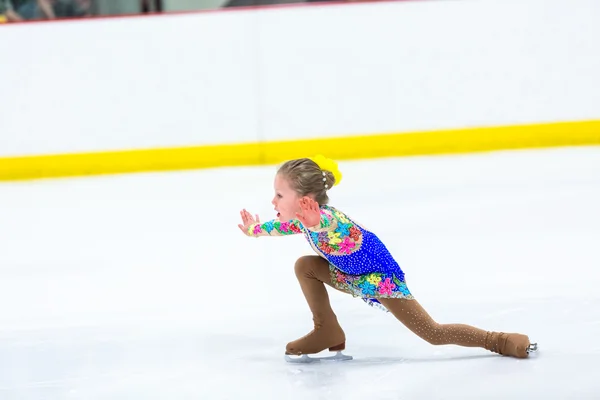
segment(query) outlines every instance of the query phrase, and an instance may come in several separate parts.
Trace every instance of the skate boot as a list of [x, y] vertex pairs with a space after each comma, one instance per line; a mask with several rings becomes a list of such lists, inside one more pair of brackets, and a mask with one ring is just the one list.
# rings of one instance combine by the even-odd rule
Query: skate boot
[[[313, 318], [314, 324], [314, 329], [306, 335], [298, 339], [287, 344], [285, 354], [285, 359], [289, 362], [295, 362], [306, 363], [324, 360], [343, 361], [352, 359], [352, 357], [341, 353], [345, 348], [345, 333], [339, 324], [334, 314], [332, 317], [325, 319]], [[332, 352], [336, 351], [336, 355], [325, 357], [310, 357], [307, 355], [319, 353], [327, 349]], [[292, 356], [301, 356], [300, 358], [290, 357]]]
[[518, 358], [527, 358], [530, 352], [537, 350], [537, 344], [531, 344], [527, 335], [515, 333], [493, 332], [488, 332], [487, 337], [486, 335], [485, 349], [501, 355], [510, 356]]
[[314, 318], [314, 329], [308, 334], [298, 339], [287, 344], [286, 349], [286, 354], [291, 355], [315, 354], [327, 349], [331, 351], [341, 351], [345, 349], [345, 334], [338, 322], [336, 317], [333, 316], [325, 320]]

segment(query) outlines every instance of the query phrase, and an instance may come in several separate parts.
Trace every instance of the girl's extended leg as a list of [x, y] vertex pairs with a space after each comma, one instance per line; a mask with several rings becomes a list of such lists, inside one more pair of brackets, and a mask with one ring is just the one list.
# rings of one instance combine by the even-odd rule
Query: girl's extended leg
[[512, 356], [525, 359], [528, 355], [529, 338], [525, 335], [514, 333], [493, 332], [487, 331], [466, 324], [438, 324], [416, 300], [400, 299], [378, 299], [382, 304], [401, 322], [410, 330], [421, 338], [434, 345], [445, 345], [452, 344], [467, 347], [479, 347], [499, 354]]

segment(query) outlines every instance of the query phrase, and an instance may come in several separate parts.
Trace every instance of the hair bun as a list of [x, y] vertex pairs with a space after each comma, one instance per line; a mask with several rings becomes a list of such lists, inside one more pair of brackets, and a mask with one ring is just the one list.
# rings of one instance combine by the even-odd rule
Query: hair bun
[[316, 163], [323, 171], [328, 171], [332, 173], [335, 180], [333, 187], [340, 183], [342, 176], [337, 163], [333, 160], [325, 157], [319, 154], [313, 157], [309, 157], [312, 161]]

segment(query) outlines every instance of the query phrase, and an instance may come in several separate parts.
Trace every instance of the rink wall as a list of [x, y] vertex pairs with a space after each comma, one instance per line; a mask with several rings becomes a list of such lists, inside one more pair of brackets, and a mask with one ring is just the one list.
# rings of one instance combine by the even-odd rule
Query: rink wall
[[333, 158], [346, 159], [456, 153], [538, 147], [600, 144], [600, 25], [596, 23], [600, 5], [596, 0], [482, 0], [474, 1], [412, 1], [278, 7], [198, 13], [0, 26], [0, 38], [4, 49], [0, 69], [4, 78], [0, 93], [0, 180], [279, 163], [288, 158], [322, 153]]

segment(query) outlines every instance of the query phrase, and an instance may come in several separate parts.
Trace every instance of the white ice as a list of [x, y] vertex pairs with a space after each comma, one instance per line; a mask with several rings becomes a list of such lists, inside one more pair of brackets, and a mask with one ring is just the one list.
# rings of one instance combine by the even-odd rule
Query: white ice
[[292, 270], [296, 258], [312, 251], [302, 237], [251, 239], [238, 231], [239, 210], [245, 207], [265, 220], [274, 217], [271, 201], [274, 167], [208, 170], [179, 173], [144, 174], [0, 184], [0, 400], [306, 399], [600, 399], [600, 177], [600, 147], [440, 156], [340, 163], [345, 178], [330, 193], [333, 204], [378, 233], [405, 270], [410, 289], [438, 322], [465, 322], [485, 329], [524, 332], [540, 345], [538, 354], [526, 360], [502, 357], [481, 349], [430, 345], [410, 332], [389, 314], [367, 306], [359, 299], [330, 290], [332, 302], [347, 335], [347, 354], [354, 356], [354, 361], [313, 365], [286, 364], [282, 356], [286, 343], [309, 332], [313, 322]]

